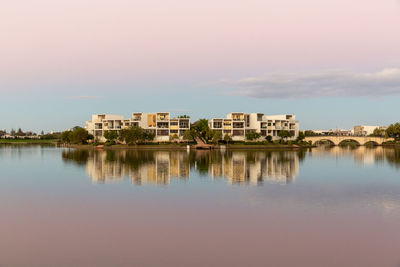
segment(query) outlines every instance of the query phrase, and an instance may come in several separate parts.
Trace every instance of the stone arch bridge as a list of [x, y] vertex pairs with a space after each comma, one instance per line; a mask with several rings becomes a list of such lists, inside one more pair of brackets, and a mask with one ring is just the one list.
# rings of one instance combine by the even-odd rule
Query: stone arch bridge
[[327, 141], [334, 145], [338, 145], [344, 141], [353, 141], [359, 144], [360, 145], [364, 145], [368, 143], [369, 143], [377, 145], [381, 145], [385, 142], [391, 141], [395, 140], [392, 138], [374, 137], [370, 137], [348, 136], [310, 136], [303, 139], [306, 141], [312, 141], [312, 144], [317, 144], [324, 141]]

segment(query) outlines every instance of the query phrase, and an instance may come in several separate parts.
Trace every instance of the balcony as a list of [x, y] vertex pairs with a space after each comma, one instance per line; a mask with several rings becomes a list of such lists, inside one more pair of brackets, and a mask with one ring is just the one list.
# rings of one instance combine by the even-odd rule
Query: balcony
[[169, 123], [167, 122], [158, 122], [157, 124], [157, 128], [168, 129], [169, 127]]
[[157, 120], [160, 121], [167, 121], [171, 118], [169, 118], [169, 114], [157, 114]]
[[157, 130], [157, 136], [169, 136], [169, 130]]
[[215, 122], [214, 121], [213, 126], [214, 129], [218, 129], [222, 128], [222, 123]]
[[244, 123], [240, 122], [241, 123], [235, 122], [233, 124], [233, 128], [243, 129], [244, 127]]
[[232, 116], [232, 120], [237, 121], [244, 121], [244, 114], [240, 113], [233, 113]]

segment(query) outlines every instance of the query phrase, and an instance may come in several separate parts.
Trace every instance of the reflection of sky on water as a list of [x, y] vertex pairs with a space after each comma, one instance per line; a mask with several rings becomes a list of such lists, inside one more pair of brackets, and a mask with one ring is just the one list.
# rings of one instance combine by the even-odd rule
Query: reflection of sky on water
[[[2, 217], [0, 224], [0, 265], [11, 266], [250, 266], [305, 266], [395, 266], [399, 263], [400, 237], [398, 226], [400, 219], [400, 202], [399, 153], [392, 149], [327, 149], [323, 148], [304, 151], [274, 151], [194, 152], [155, 151], [151, 152], [123, 151], [108, 152], [57, 149], [50, 147], [19, 147], [2, 146], [0, 150], [0, 210]], [[133, 184], [163, 185], [157, 186], [130, 186]]]

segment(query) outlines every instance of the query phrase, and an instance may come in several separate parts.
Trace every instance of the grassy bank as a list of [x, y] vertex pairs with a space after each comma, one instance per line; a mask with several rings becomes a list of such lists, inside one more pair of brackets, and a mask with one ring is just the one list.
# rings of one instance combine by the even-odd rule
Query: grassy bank
[[41, 139], [0, 139], [0, 144], [58, 144], [56, 143], [60, 140], [56, 139], [43, 140]]

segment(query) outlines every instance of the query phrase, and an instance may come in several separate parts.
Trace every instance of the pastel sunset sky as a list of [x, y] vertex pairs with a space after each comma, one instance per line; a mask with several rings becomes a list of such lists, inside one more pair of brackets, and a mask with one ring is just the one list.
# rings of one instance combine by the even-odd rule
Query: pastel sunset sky
[[221, 117], [232, 111], [296, 114], [302, 129], [350, 128], [357, 124], [384, 125], [400, 121], [400, 0], [206, 0], [148, 0], [144, 1], [126, 0], [15, 0], [0, 2], [0, 129], [22, 128], [36, 131], [62, 130], [78, 125], [83, 126], [92, 113], [110, 113], [130, 116], [131, 112], [171, 111], [173, 115], [188, 114], [195, 120], [199, 118]]

